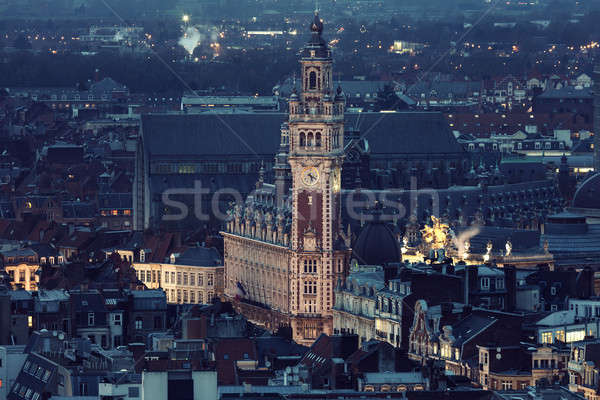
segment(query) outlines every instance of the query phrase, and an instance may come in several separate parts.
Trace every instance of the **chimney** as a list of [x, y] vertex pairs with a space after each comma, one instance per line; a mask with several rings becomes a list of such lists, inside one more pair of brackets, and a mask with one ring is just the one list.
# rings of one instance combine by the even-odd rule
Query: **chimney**
[[396, 279], [398, 275], [398, 264], [394, 263], [387, 263], [384, 267], [384, 280], [385, 286], [387, 289], [390, 280]]
[[133, 358], [136, 362], [135, 367], [136, 372], [140, 373], [145, 363], [141, 362], [141, 361], [144, 356], [146, 349], [144, 344], [142, 343], [130, 343], [128, 346], [128, 350], [132, 353], [133, 357]]
[[517, 289], [516, 268], [514, 265], [504, 265], [505, 283], [505, 287], [507, 291], [507, 300], [505, 304], [505, 311], [513, 311], [516, 306], [516, 295]]

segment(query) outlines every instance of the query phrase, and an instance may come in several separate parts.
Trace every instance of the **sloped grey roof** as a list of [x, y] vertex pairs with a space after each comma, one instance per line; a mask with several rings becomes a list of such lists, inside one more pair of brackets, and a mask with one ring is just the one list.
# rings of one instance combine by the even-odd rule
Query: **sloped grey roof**
[[191, 247], [186, 250], [181, 256], [176, 259], [176, 264], [180, 265], [197, 266], [218, 266], [222, 265], [222, 261], [219, 253], [215, 248], [197, 247]]
[[168, 155], [199, 156], [204, 155], [225, 156], [270, 155], [276, 153], [279, 143], [280, 127], [287, 115], [280, 113], [240, 114], [221, 114], [207, 113], [190, 115], [182, 114], [151, 114], [142, 116], [142, 128], [144, 145], [148, 154]]
[[358, 127], [362, 136], [368, 140], [372, 154], [458, 154], [464, 153], [464, 149], [456, 140], [442, 114], [437, 112], [398, 112], [394, 113], [362, 113], [346, 114], [346, 125]]
[[567, 233], [563, 234], [559, 233], [549, 234], [542, 235], [541, 241], [548, 241], [549, 252], [553, 254], [570, 253], [576, 254], [593, 253], [600, 254], [600, 224], [587, 224], [587, 232], [583, 233]]
[[568, 86], [558, 89], [551, 88], [545, 91], [537, 97], [539, 98], [546, 99], [572, 98], [573, 99], [586, 98], [590, 99], [593, 97], [592, 92], [592, 88], [587, 88], [577, 89], [572, 86]]
[[471, 314], [453, 326], [453, 335], [456, 339], [454, 346], [458, 347], [461, 346], [483, 331], [487, 327], [497, 320], [491, 316]]
[[[147, 153], [153, 155], [192, 157], [213, 156], [254, 156], [258, 157], [274, 155], [278, 151], [281, 123], [287, 120], [287, 115], [282, 113], [231, 113], [225, 114], [205, 113], [203, 114], [151, 114], [142, 116], [142, 129], [144, 144]], [[346, 125], [356, 127], [369, 142], [373, 154], [463, 154], [464, 150], [454, 137], [441, 113], [431, 112], [400, 112], [396, 113], [362, 113], [346, 114]]]

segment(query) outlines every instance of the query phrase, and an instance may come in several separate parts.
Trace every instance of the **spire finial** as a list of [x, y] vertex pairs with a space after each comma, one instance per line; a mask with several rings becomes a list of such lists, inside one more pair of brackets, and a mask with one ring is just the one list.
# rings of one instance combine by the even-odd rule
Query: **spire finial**
[[315, 10], [314, 17], [313, 21], [310, 28], [313, 34], [316, 34], [321, 35], [321, 34], [323, 30], [323, 24], [319, 16], [318, 11], [319, 10]]

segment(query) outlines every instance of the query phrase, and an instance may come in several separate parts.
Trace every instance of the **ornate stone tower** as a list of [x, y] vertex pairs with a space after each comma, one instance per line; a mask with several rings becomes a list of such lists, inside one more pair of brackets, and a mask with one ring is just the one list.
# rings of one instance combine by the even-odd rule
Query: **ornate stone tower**
[[292, 93], [289, 104], [289, 160], [292, 176], [292, 210], [290, 277], [290, 301], [291, 321], [295, 339], [301, 342], [312, 342], [321, 332], [332, 334], [332, 309], [334, 302], [334, 287], [338, 277], [344, 277], [349, 254], [341, 238], [341, 218], [340, 191], [344, 141], [344, 116], [345, 100], [340, 88], [333, 95], [332, 64], [331, 52], [322, 36], [323, 24], [316, 13], [310, 27], [311, 39], [301, 53], [302, 90], [300, 94]]

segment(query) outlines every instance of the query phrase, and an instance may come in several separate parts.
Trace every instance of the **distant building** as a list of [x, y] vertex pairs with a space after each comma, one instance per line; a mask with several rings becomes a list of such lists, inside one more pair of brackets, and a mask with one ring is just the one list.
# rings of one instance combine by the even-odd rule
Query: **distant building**
[[[139, 261], [132, 264], [141, 282], [145, 283], [147, 287], [157, 289], [164, 289], [168, 303], [189, 304], [210, 304], [214, 298], [221, 298], [224, 293], [224, 269], [222, 257], [215, 248], [197, 247], [189, 247], [181, 254], [172, 254], [169, 258], [169, 262], [159, 263]], [[145, 258], [144, 250], [142, 250], [141, 258]]]
[[188, 113], [214, 111], [225, 112], [229, 110], [232, 112], [242, 111], [261, 112], [279, 112], [279, 99], [275, 96], [271, 97], [263, 96], [201, 96], [188, 94], [181, 97], [181, 110]]
[[9, 276], [13, 288], [21, 288], [30, 291], [34, 291], [38, 290], [40, 279], [39, 271], [41, 273], [38, 255], [32, 249], [20, 249], [22, 250], [17, 250], [2, 252], [2, 257], [4, 264], [4, 269]]

